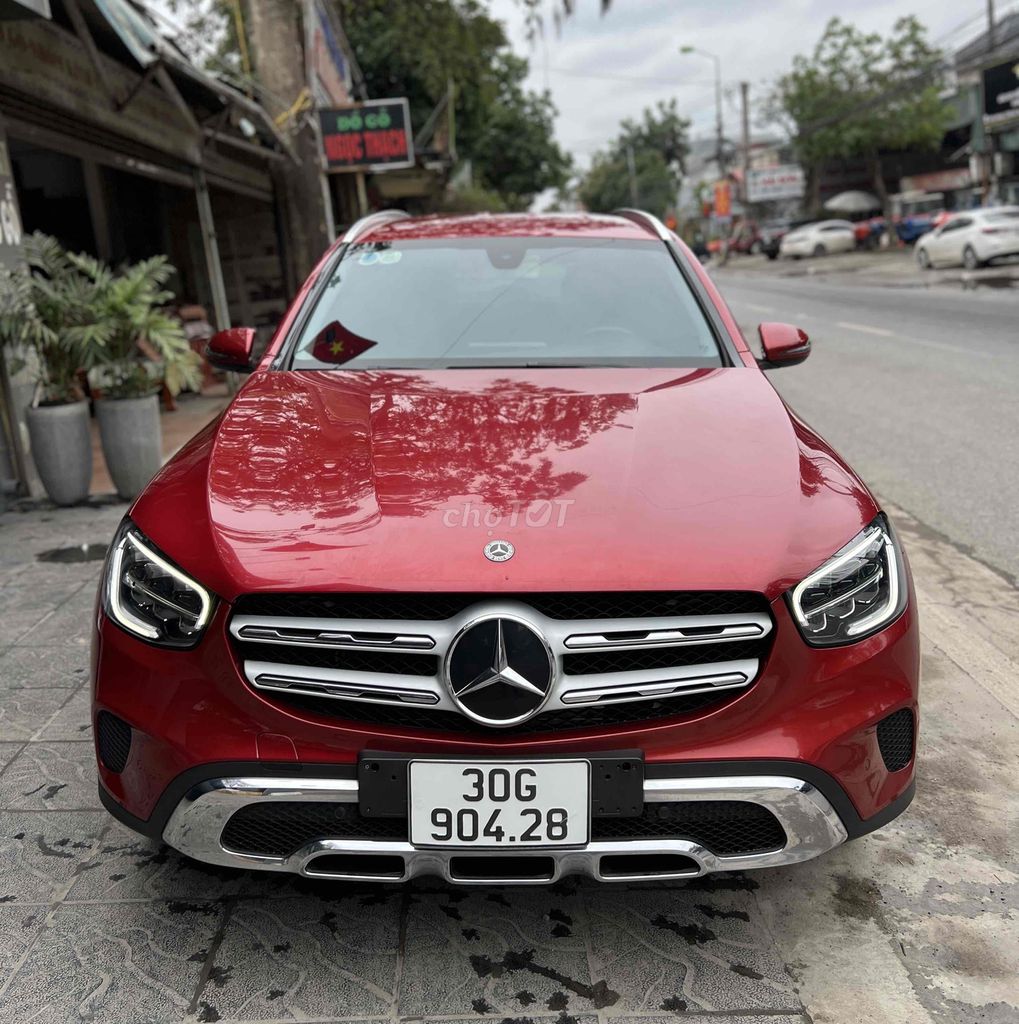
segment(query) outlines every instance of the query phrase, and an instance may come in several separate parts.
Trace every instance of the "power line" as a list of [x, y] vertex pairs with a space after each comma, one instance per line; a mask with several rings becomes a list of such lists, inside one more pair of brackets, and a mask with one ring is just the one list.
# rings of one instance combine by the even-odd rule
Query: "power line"
[[714, 85], [713, 81], [702, 80], [679, 79], [660, 77], [634, 76], [605, 73], [592, 73], [577, 71], [571, 69], [551, 68], [546, 69], [551, 73], [581, 78], [664, 84], [694, 87], [705, 87]]

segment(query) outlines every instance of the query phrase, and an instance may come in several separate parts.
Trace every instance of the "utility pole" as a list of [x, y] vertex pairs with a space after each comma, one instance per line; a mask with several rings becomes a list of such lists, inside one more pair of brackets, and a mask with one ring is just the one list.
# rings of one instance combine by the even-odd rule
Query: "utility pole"
[[265, 103], [283, 130], [291, 136], [298, 163], [282, 162], [273, 171], [278, 194], [283, 198], [283, 211], [289, 251], [287, 255], [298, 281], [304, 279], [331, 242], [329, 226], [332, 221], [331, 205], [322, 167], [322, 157], [306, 75], [305, 35], [300, 14], [302, 7], [291, 0], [244, 0], [247, 42], [255, 74], [265, 91]]
[[[990, 205], [992, 201], [996, 201], [998, 192], [998, 181], [995, 166], [995, 135], [985, 127], [984, 132], [986, 143], [986, 151], [984, 155], [985, 178], [984, 201], [985, 205]], [[996, 48], [996, 32], [994, 0], [987, 0], [987, 22], [988, 54], [993, 53]], [[985, 108], [984, 87], [984, 73], [981, 71], [981, 111]]]
[[750, 163], [750, 151], [749, 106], [749, 83], [743, 80], [740, 84], [741, 106], [741, 165], [743, 184], [743, 202], [748, 203], [748, 175]]

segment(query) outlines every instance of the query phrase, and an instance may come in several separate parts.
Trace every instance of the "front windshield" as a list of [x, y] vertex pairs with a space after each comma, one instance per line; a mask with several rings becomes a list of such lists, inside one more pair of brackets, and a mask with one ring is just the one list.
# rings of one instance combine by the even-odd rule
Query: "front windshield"
[[297, 341], [290, 365], [299, 369], [345, 369], [545, 366], [721, 366], [722, 358], [713, 333], [688, 284], [661, 242], [638, 240], [501, 237], [495, 238], [411, 240], [353, 245], [344, 250]]

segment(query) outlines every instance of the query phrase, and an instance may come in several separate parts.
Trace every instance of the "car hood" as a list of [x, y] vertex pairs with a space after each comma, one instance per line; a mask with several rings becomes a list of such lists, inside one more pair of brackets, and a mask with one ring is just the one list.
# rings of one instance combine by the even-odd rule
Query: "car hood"
[[[787, 410], [765, 376], [753, 367], [717, 369], [597, 369], [261, 372], [252, 377], [222, 416], [194, 439], [154, 480], [131, 512], [139, 526], [172, 558], [228, 600], [244, 592], [335, 589], [515, 591], [649, 589], [740, 589], [777, 595], [827, 558], [877, 513], [872, 497], [829, 447]], [[493, 539], [511, 541], [517, 553], [500, 564], [484, 558], [484, 545]]]

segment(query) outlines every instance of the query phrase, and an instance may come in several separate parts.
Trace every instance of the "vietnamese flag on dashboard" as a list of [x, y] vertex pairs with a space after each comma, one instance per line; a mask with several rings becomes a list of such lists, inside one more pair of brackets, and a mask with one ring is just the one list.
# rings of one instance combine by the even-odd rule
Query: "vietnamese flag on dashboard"
[[311, 356], [322, 362], [340, 364], [347, 362], [375, 346], [376, 342], [362, 337], [349, 330], [337, 321], [332, 321], [315, 338], [311, 348]]

